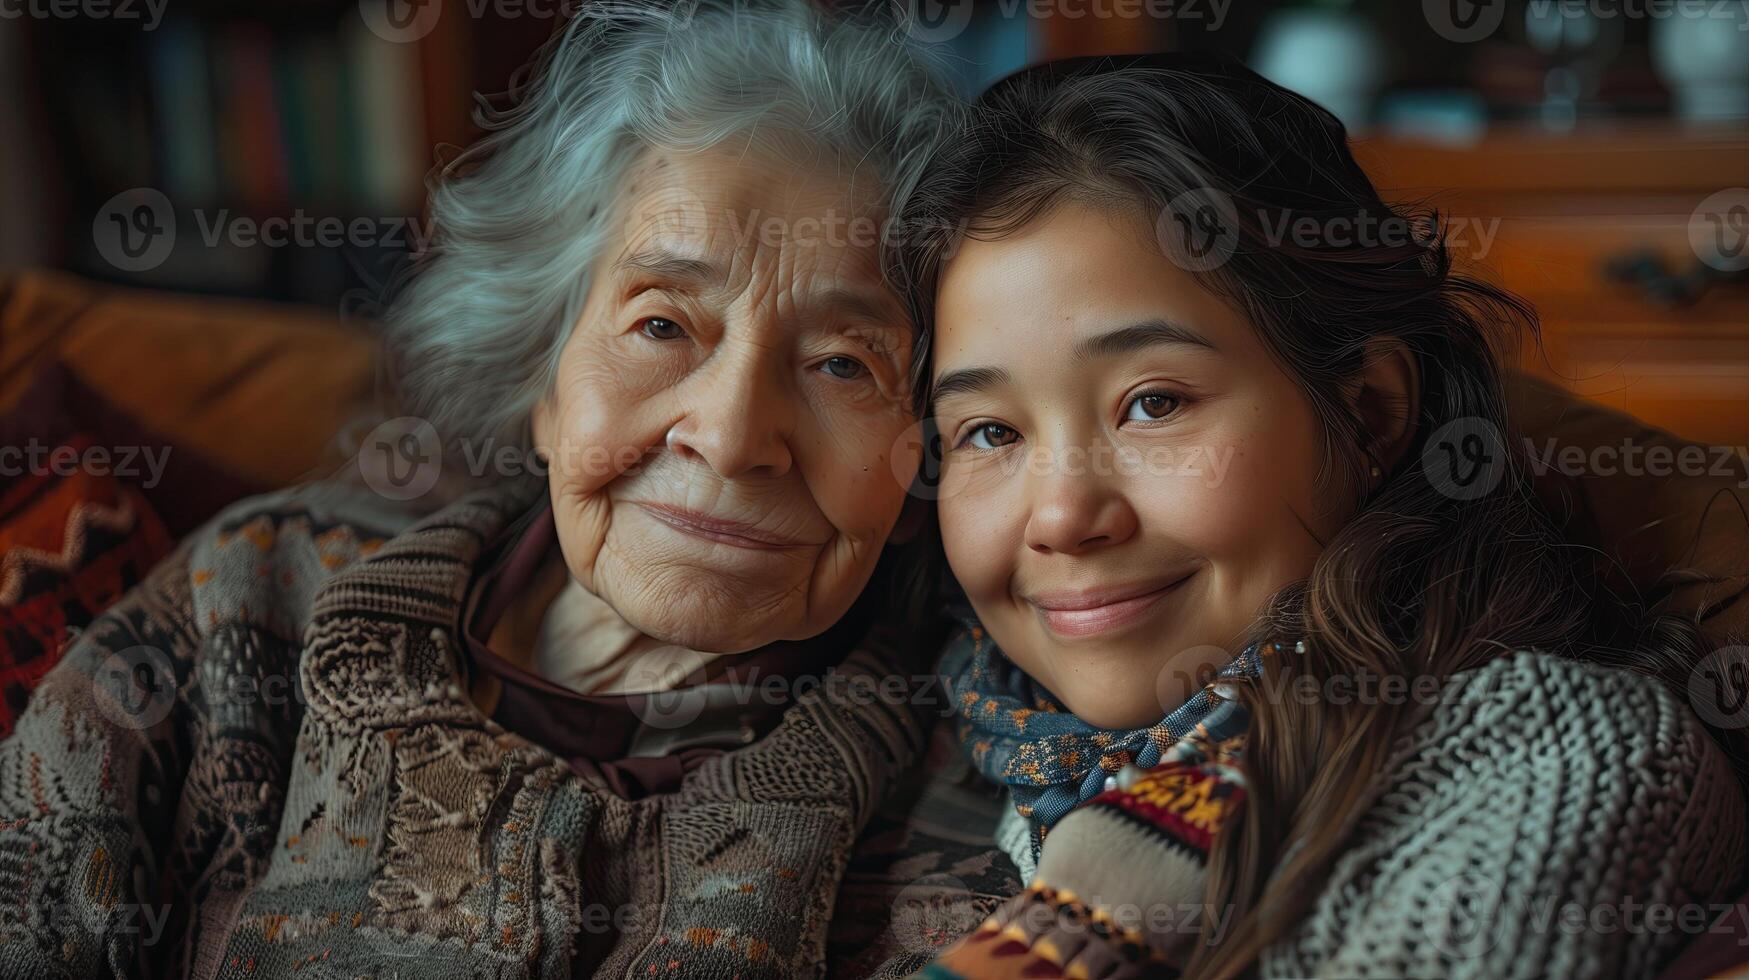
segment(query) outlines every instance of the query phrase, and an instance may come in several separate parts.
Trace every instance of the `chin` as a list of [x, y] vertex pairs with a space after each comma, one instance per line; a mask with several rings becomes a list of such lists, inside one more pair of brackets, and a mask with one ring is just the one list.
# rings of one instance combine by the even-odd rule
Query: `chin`
[[1115, 703], [1110, 699], [1102, 699], [1096, 695], [1084, 695], [1072, 700], [1065, 696], [1064, 703], [1073, 714], [1087, 724], [1104, 729], [1122, 730], [1149, 727], [1161, 721], [1167, 712], [1151, 701], [1141, 705], [1121, 703]]

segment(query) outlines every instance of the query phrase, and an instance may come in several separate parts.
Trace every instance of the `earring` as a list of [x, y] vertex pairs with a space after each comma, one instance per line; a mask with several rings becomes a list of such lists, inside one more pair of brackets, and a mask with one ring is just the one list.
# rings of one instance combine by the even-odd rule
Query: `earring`
[[1370, 469], [1370, 476], [1377, 479], [1381, 474], [1381, 469], [1375, 462]]

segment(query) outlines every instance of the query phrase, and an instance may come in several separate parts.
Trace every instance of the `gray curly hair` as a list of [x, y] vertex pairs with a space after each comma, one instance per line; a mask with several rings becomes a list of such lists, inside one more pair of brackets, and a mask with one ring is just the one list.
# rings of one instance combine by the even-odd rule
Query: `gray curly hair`
[[700, 150], [737, 136], [776, 150], [800, 136], [877, 175], [890, 214], [915, 185], [935, 145], [955, 130], [961, 104], [891, 22], [840, 19], [792, 2], [698, 1], [677, 8], [620, 2], [587, 5], [536, 57], [509, 108], [487, 112], [488, 135], [441, 170], [431, 187], [432, 244], [400, 288], [383, 319], [390, 374], [404, 409], [432, 423], [449, 451], [460, 443], [528, 448], [528, 418], [552, 382], [559, 354], [588, 296], [595, 253], [613, 235], [614, 203], [628, 173], [647, 149]]

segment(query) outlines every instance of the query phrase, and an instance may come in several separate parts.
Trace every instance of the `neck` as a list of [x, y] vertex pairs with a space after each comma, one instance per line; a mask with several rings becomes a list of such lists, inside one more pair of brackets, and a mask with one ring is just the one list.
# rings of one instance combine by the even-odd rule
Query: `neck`
[[613, 607], [575, 581], [554, 548], [554, 555], [543, 565], [527, 589], [509, 607], [487, 641], [494, 653], [552, 682], [584, 695], [634, 694], [674, 689], [698, 682], [719, 664], [724, 655], [692, 650], [645, 635], [621, 617]]

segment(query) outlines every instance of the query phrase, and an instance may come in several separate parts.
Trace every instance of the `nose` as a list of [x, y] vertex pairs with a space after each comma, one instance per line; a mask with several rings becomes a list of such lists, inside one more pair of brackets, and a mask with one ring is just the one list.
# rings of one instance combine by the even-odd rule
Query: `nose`
[[666, 437], [669, 450], [685, 458], [701, 461], [722, 479], [786, 475], [794, 464], [789, 445], [794, 430], [794, 395], [778, 365], [777, 351], [761, 349], [737, 351], [719, 350], [712, 357], [707, 370], [693, 378], [683, 414], [670, 429]]
[[1090, 467], [1071, 464], [1075, 453], [1058, 450], [1057, 460], [1045, 474], [1031, 477], [1030, 508], [1025, 534], [1026, 545], [1036, 553], [1076, 555], [1123, 543], [1135, 535], [1140, 527], [1136, 512], [1112, 476], [1095, 472]]

